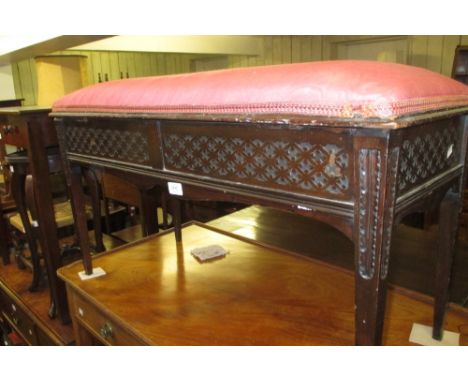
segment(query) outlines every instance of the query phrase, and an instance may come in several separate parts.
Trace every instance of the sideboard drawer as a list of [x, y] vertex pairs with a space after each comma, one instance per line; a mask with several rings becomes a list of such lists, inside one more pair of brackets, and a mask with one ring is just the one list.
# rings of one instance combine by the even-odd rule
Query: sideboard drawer
[[35, 325], [33, 321], [22, 308], [19, 304], [12, 300], [10, 296], [2, 290], [0, 290], [1, 295], [2, 293], [1, 299], [3, 300], [2, 307], [2, 313], [5, 318], [8, 322], [24, 339], [28, 344], [34, 345], [38, 344]]
[[145, 342], [135, 337], [124, 328], [106, 315], [79, 294], [74, 293], [73, 299], [72, 314], [76, 317], [77, 321], [93, 334], [101, 342], [107, 345], [144, 345]]

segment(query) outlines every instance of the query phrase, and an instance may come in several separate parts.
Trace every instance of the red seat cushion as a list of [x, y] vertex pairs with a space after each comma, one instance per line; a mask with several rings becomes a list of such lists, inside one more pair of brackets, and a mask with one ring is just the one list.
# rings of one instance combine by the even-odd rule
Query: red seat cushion
[[343, 61], [327, 61], [233, 69], [176, 75], [136, 78], [106, 82], [81, 89], [58, 100], [53, 107], [53, 112], [68, 112], [181, 113], [236, 115], [256, 115], [260, 114], [275, 115], [297, 115], [368, 119], [369, 118], [392, 119], [405, 115], [468, 105], [468, 87], [447, 77], [425, 69], [400, 64], [349, 60]]

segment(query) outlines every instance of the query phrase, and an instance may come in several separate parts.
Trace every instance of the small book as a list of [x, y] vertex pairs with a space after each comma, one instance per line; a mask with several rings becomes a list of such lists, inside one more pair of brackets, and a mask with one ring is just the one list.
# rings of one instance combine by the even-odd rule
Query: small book
[[195, 248], [191, 250], [191, 254], [197, 259], [202, 262], [222, 257], [229, 253], [229, 252], [219, 245], [208, 245], [210, 246]]

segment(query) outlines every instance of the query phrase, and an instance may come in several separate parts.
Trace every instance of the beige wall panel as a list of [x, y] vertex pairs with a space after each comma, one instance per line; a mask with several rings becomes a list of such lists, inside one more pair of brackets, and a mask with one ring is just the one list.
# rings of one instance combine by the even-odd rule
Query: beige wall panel
[[411, 36], [409, 42], [410, 51], [409, 55], [409, 59], [408, 63], [411, 65], [427, 68], [427, 54], [428, 36]]
[[427, 53], [426, 68], [435, 72], [440, 73], [442, 68], [442, 62], [443, 40], [443, 36], [428, 36], [427, 45]]

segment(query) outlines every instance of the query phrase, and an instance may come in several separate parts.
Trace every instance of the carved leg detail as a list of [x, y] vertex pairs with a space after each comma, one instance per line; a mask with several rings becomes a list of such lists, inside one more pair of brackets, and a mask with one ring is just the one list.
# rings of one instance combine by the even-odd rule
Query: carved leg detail
[[399, 150], [394, 148], [389, 154], [388, 163], [384, 163], [382, 151], [378, 149], [361, 148], [357, 151], [356, 160], [357, 166], [356, 177], [358, 185], [356, 190], [355, 231], [355, 240], [356, 285], [355, 296], [356, 311], [355, 315], [356, 337], [356, 345], [380, 345], [382, 340], [383, 323], [386, 295], [386, 279], [388, 272], [392, 233]]
[[446, 306], [448, 302], [451, 269], [453, 260], [455, 242], [458, 223], [458, 216], [460, 205], [460, 195], [449, 191], [445, 196], [439, 207], [439, 241], [437, 257], [435, 288], [435, 298], [434, 311], [433, 334], [433, 339], [441, 340], [443, 336], [443, 326]]

